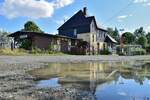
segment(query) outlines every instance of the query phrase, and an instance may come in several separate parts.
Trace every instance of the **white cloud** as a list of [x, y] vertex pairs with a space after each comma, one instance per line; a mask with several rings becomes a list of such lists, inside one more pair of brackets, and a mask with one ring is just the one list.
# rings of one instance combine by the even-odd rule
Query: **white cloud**
[[63, 19], [61, 20], [55, 20], [56, 23], [60, 26], [61, 25], [69, 19], [69, 16], [65, 16], [67, 15], [63, 16]]
[[128, 15], [122, 15], [117, 17], [118, 21], [118, 22], [122, 22], [123, 21], [129, 17], [132, 17], [134, 15], [130, 14]]
[[58, 25], [62, 25], [64, 22], [64, 20], [57, 20], [55, 21]]
[[150, 0], [134, 0], [133, 3], [139, 4], [143, 4], [143, 6], [150, 6]]
[[118, 95], [125, 96], [127, 96], [127, 93], [123, 92], [118, 92]]
[[117, 17], [119, 19], [124, 19], [128, 17], [128, 15], [122, 15]]
[[134, 0], [134, 3], [145, 3], [149, 1], [150, 0]]
[[0, 15], [6, 16], [8, 18], [23, 17], [36, 18], [34, 19], [42, 18], [51, 17], [53, 14], [55, 9], [58, 8], [64, 7], [71, 4], [75, 0], [55, 0], [51, 2], [49, 2], [46, 0], [5, 0], [4, 2], [0, 4]]
[[56, 8], [60, 8], [71, 4], [75, 1], [73, 0], [56, 0], [55, 2], [54, 0], [54, 5]]
[[150, 2], [146, 3], [145, 2], [144, 6], [150, 6]]
[[150, 26], [147, 26], [146, 31], [149, 32], [150, 32]]

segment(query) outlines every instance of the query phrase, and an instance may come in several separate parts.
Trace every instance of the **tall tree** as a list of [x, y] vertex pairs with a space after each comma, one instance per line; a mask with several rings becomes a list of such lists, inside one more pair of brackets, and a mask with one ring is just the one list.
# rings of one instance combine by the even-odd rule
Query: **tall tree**
[[8, 42], [9, 40], [10, 39], [6, 36], [10, 33], [4, 31], [0, 31], [0, 41], [3, 42]]
[[141, 28], [136, 29], [134, 33], [134, 34], [136, 37], [137, 40], [138, 38], [145, 35], [145, 32], [143, 27], [139, 27]]
[[124, 40], [124, 44], [134, 44], [135, 38], [135, 37], [132, 33], [128, 32], [125, 32], [122, 36]]
[[146, 34], [147, 41], [150, 47], [150, 32], [148, 32], [147, 36]]
[[24, 24], [24, 28], [23, 31], [32, 32], [43, 32], [33, 21], [29, 21]]
[[113, 37], [113, 38], [119, 42], [120, 37], [118, 29], [117, 30], [116, 26], [114, 31], [113, 28], [109, 28], [111, 27], [107, 28], [108, 34]]
[[12, 42], [12, 39], [6, 35], [10, 34], [8, 33], [10, 32], [0, 31], [0, 44], [2, 44], [1, 47], [4, 48], [2, 47], [6, 48], [4, 47], [9, 47], [11, 42]]
[[142, 36], [138, 38], [137, 43], [143, 47], [145, 48], [147, 44], [147, 40], [146, 36]]
[[115, 39], [119, 42], [120, 37], [118, 29], [115, 27], [115, 29], [113, 33], [113, 38]]
[[114, 31], [113, 28], [108, 27], [107, 30], [109, 35], [112, 36]]

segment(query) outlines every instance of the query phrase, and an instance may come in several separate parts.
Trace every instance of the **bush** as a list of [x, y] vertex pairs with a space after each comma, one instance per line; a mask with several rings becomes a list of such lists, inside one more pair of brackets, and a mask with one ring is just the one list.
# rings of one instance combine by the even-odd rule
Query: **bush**
[[149, 55], [150, 54], [150, 45], [146, 47], [146, 51]]
[[42, 50], [38, 48], [36, 48], [36, 47], [32, 49], [31, 53], [33, 54], [37, 54], [42, 53]]
[[127, 54], [119, 52], [118, 55], [121, 56], [125, 56]]
[[23, 49], [14, 49], [13, 52], [10, 48], [6, 48], [4, 49], [0, 49], [0, 55], [24, 55], [28, 54], [28, 51], [27, 51]]
[[36, 47], [32, 49], [31, 54], [55, 54], [53, 55], [58, 54], [64, 54], [62, 52], [50, 50], [42, 49], [40, 49]]
[[145, 55], [146, 54], [146, 50], [144, 49], [139, 49], [131, 52], [133, 53], [131, 54], [136, 55]]
[[108, 50], [103, 50], [99, 52], [101, 53], [99, 54], [104, 55], [108, 55], [113, 54]]

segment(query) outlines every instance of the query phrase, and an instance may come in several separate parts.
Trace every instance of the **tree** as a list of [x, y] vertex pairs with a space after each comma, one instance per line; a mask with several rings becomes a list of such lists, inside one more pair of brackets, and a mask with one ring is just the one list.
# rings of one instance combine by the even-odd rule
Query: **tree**
[[144, 36], [142, 36], [138, 38], [137, 42], [139, 45], [143, 45], [141, 46], [145, 48], [147, 44], [147, 38]]
[[115, 40], [119, 42], [120, 38], [119, 32], [117, 28], [115, 26], [115, 30], [112, 29], [114, 28], [107, 28], [108, 34], [114, 38]]
[[[10, 32], [0, 31], [0, 41], [1, 47], [9, 47], [9, 45], [12, 41], [11, 42], [12, 39], [6, 35], [10, 34], [8, 33]], [[3, 45], [2, 46], [2, 44], [3, 44]]]
[[120, 38], [120, 37], [118, 29], [115, 27], [115, 29], [113, 33], [113, 38], [117, 40], [118, 42]]
[[0, 41], [3, 42], [8, 42], [9, 40], [10, 39], [6, 36], [10, 33], [4, 31], [0, 31]]
[[143, 27], [139, 27], [141, 28], [136, 29], [134, 33], [134, 34], [137, 40], [139, 37], [146, 35], [145, 34], [145, 32]]
[[134, 44], [135, 38], [135, 37], [132, 33], [128, 32], [125, 32], [122, 36], [124, 40], [124, 44]]
[[113, 32], [114, 32], [113, 28], [108, 27], [107, 30], [109, 35], [112, 36]]
[[[29, 32], [36, 32], [43, 33], [43, 32], [33, 21], [29, 21], [24, 24], [24, 29], [22, 29], [22, 31]], [[20, 48], [25, 48], [23, 49], [30, 50], [31, 48], [31, 41], [28, 39], [23, 39], [22, 41], [22, 39], [18, 41], [20, 45]]]
[[43, 33], [43, 32], [33, 21], [29, 21], [24, 24], [24, 28], [23, 31], [32, 32], [38, 32]]
[[150, 32], [148, 32], [147, 36], [146, 34], [147, 42], [149, 45], [150, 47]]

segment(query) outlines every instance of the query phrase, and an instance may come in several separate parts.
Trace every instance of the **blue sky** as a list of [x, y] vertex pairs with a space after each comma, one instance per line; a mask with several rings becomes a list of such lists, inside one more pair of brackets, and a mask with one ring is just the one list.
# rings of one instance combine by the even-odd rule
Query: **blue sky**
[[97, 21], [99, 25], [99, 27], [105, 28], [110, 27], [116, 27], [119, 29], [125, 29], [125, 31], [129, 31], [133, 32], [135, 29], [141, 27], [139, 26], [143, 26], [146, 31], [150, 31], [150, 0], [0, 0], [0, 29], [4, 29], [5, 31], [14, 32], [19, 30], [23, 28], [24, 23], [29, 20], [31, 20], [35, 21], [40, 28], [44, 31], [48, 33], [51, 33], [55, 34], [57, 33], [57, 29], [64, 21], [65, 20], [69, 19], [75, 13], [81, 9], [86, 5], [88, 9], [88, 14], [92, 16], [95, 16]]

